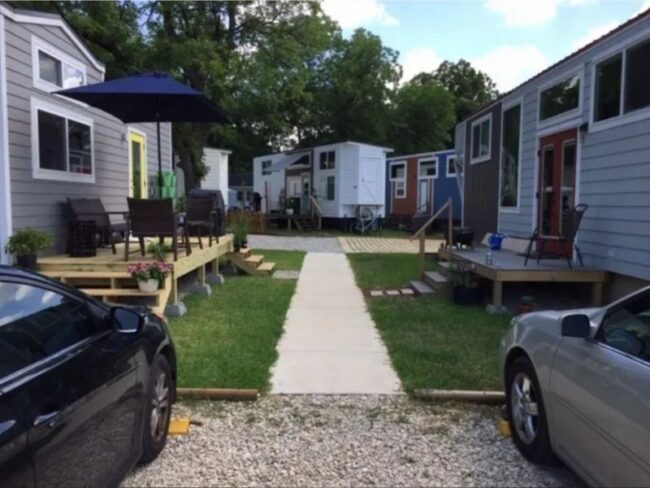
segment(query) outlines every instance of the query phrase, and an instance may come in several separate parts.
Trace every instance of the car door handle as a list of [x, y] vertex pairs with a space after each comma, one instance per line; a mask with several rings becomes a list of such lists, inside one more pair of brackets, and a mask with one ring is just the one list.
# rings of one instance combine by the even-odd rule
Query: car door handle
[[56, 425], [58, 417], [62, 414], [62, 410], [52, 410], [47, 413], [37, 416], [33, 422], [33, 426], [36, 427], [45, 424], [50, 428], [52, 428]]

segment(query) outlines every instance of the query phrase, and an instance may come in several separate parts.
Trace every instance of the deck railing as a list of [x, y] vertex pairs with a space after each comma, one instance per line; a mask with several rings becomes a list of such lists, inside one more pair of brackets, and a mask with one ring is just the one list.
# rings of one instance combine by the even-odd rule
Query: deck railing
[[310, 195], [311, 208], [312, 218], [316, 215], [318, 224], [318, 230], [322, 230], [322, 220], [323, 212], [322, 208], [316, 198], [312, 195]]
[[420, 279], [424, 280], [425, 274], [425, 255], [426, 233], [427, 229], [432, 225], [435, 220], [447, 210], [448, 212], [448, 245], [451, 245], [453, 241], [453, 202], [451, 198], [449, 198], [446, 203], [425, 222], [410, 238], [411, 241], [419, 237], [419, 269]]

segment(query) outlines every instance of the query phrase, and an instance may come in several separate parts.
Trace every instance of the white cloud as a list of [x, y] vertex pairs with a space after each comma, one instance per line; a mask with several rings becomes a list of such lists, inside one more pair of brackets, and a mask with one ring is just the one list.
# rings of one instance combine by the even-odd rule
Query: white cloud
[[572, 46], [574, 50], [576, 50], [584, 46], [602, 36], [617, 27], [621, 22], [617, 21], [613, 21], [602, 25], [596, 26], [588, 30], [586, 34], [575, 41]]
[[422, 47], [424, 48], [414, 48], [407, 52], [402, 62], [403, 70], [402, 82], [408, 81], [416, 75], [422, 72], [430, 72], [436, 69], [443, 60], [438, 55], [436, 51], [432, 48]]
[[321, 0], [321, 6], [324, 12], [333, 19], [337, 21], [343, 29], [354, 29], [363, 25], [372, 24], [378, 24], [384, 26], [393, 26], [399, 24], [399, 20], [395, 17], [389, 14], [384, 4], [379, 0]]
[[558, 7], [564, 5], [572, 7], [592, 3], [597, 0], [486, 0], [485, 7], [490, 11], [502, 14], [505, 18], [506, 24], [512, 26], [539, 26], [545, 24], [554, 18], [557, 14]]
[[480, 70], [488, 74], [496, 84], [499, 91], [504, 92], [511, 89], [548, 66], [548, 61], [540, 49], [533, 45], [524, 45], [518, 46], [508, 45], [504, 45], [496, 48], [483, 55], [470, 60], [471, 64]]

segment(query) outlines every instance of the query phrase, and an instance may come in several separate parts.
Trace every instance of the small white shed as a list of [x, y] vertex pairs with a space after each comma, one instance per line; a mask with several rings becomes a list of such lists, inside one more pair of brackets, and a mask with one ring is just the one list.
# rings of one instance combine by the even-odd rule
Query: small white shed
[[224, 199], [226, 206], [229, 206], [229, 180], [229, 156], [233, 151], [218, 148], [204, 147], [203, 152], [203, 158], [204, 162], [209, 168], [208, 174], [201, 183], [201, 188], [209, 190], [220, 190]]
[[262, 196], [262, 211], [267, 212], [279, 209], [281, 194], [300, 199], [300, 213], [307, 213], [309, 209], [309, 195], [315, 196], [327, 219], [340, 219], [354, 216], [360, 206], [369, 207], [377, 217], [385, 217], [385, 178], [386, 156], [392, 149], [361, 143], [349, 141], [257, 157], [253, 160], [253, 190]]

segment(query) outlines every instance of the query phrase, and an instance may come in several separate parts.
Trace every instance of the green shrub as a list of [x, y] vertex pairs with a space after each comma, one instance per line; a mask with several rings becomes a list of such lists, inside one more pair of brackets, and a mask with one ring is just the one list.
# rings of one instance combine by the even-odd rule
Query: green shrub
[[22, 256], [35, 254], [39, 251], [48, 248], [53, 244], [53, 240], [50, 234], [39, 230], [28, 227], [26, 227], [15, 232], [9, 239], [4, 252], [18, 256]]

